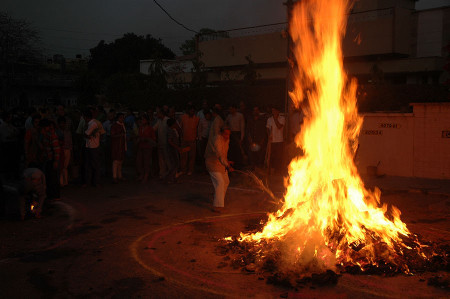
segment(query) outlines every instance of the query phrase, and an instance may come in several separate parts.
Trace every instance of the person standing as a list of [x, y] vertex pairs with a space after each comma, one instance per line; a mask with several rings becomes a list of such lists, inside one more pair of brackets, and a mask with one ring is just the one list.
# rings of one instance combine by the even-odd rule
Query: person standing
[[210, 110], [204, 110], [204, 118], [200, 118], [199, 120], [198, 131], [198, 136], [199, 140], [198, 144], [200, 161], [204, 171], [206, 170], [204, 162], [204, 156], [206, 148], [208, 141], [208, 137], [212, 122], [211, 120], [212, 118], [212, 114]]
[[302, 124], [303, 124], [304, 116], [303, 112], [297, 107], [293, 107], [291, 110], [292, 112], [289, 118], [289, 124], [290, 140], [288, 141], [294, 141], [297, 134], [300, 132]]
[[179, 160], [180, 162], [179, 155], [183, 152], [180, 143], [180, 137], [177, 128], [176, 120], [172, 118], [167, 120], [168, 131], [167, 132], [167, 140], [168, 144], [167, 148], [168, 158], [168, 166], [167, 183], [175, 183], [177, 176], [177, 171], [180, 165]]
[[152, 153], [154, 148], [156, 144], [156, 135], [153, 128], [149, 123], [149, 118], [147, 114], [143, 114], [141, 117], [138, 136], [138, 141], [137, 148], [138, 148], [136, 164], [137, 171], [139, 174], [139, 180], [145, 183], [151, 175], [152, 161]]
[[28, 116], [25, 122], [25, 130], [27, 130], [33, 128], [33, 116], [37, 114], [37, 111], [35, 107], [30, 107], [28, 110]]
[[149, 107], [151, 108], [148, 108], [146, 113], [149, 119], [149, 125], [153, 127], [154, 126], [155, 126], [157, 121], [157, 117], [155, 117], [155, 109], [153, 107]]
[[39, 139], [39, 123], [41, 119], [40, 114], [35, 114], [32, 116], [31, 127], [26, 130], [24, 138], [25, 160], [26, 167], [32, 163], [39, 164], [42, 159], [42, 145]]
[[182, 153], [181, 158], [181, 171], [190, 175], [193, 173], [195, 165], [196, 147], [199, 119], [195, 114], [195, 110], [194, 106], [189, 106], [186, 113], [181, 116], [182, 140], [182, 148], [189, 148], [189, 151]]
[[134, 154], [134, 150], [133, 143], [134, 145], [134, 140], [137, 134], [137, 129], [136, 118], [132, 109], [131, 108], [127, 110], [127, 115], [124, 119], [124, 124], [126, 128], [127, 144], [126, 156], [129, 157], [133, 157], [135, 153]]
[[66, 128], [70, 131], [74, 130], [73, 129], [73, 125], [72, 120], [71, 118], [67, 116], [64, 105], [61, 104], [57, 106], [57, 107], [55, 110], [55, 123], [57, 123], [58, 118], [63, 117], [65, 118], [66, 124]]
[[235, 162], [237, 167], [242, 166], [243, 160], [243, 155], [242, 144], [244, 139], [245, 133], [245, 122], [243, 114], [237, 111], [236, 105], [231, 105], [229, 109], [230, 112], [226, 120], [227, 126], [231, 129], [230, 144], [229, 158]]
[[281, 116], [278, 109], [272, 106], [272, 115], [267, 121], [266, 127], [268, 132], [269, 140], [268, 150], [269, 156], [268, 154], [269, 162], [268, 160], [269, 175], [273, 168], [277, 174], [281, 174], [283, 170], [284, 164], [284, 133], [285, 117]]
[[107, 119], [102, 125], [106, 133], [102, 136], [101, 141], [103, 144], [104, 156], [103, 154], [104, 160], [104, 164], [103, 166], [105, 170], [105, 176], [111, 178], [112, 176], [112, 171], [111, 148], [111, 128], [115, 121], [116, 117], [116, 113], [114, 109], [110, 109], [107, 115]]
[[46, 180], [47, 198], [55, 200], [60, 200], [60, 188], [58, 172], [59, 168], [60, 156], [60, 151], [61, 151], [57, 135], [56, 136], [54, 125], [47, 119], [42, 119], [39, 124], [41, 131], [40, 135], [40, 139], [42, 144], [44, 153], [43, 158], [43, 170], [45, 174]]
[[160, 174], [159, 173], [160, 179], [164, 179], [168, 172], [168, 167], [167, 163], [168, 159], [167, 148], [167, 122], [168, 118], [165, 110], [159, 110], [157, 115], [158, 117], [158, 121], [154, 127], [154, 129], [157, 133], [157, 140], [158, 158]]
[[100, 170], [100, 148], [99, 150], [100, 142], [100, 132], [103, 128], [99, 126], [97, 121], [93, 118], [93, 114], [91, 110], [87, 110], [83, 113], [83, 117], [87, 125], [87, 129], [84, 132], [86, 142], [85, 143], [85, 181], [83, 187], [87, 186], [87, 184], [91, 184], [94, 186], [99, 186]]
[[60, 116], [57, 121], [58, 123], [58, 128], [56, 132], [59, 140], [61, 149], [60, 162], [60, 183], [61, 187], [68, 185], [69, 176], [68, 173], [68, 167], [71, 159], [73, 146], [72, 139], [72, 134], [67, 126], [66, 117]]
[[264, 155], [266, 147], [267, 140], [266, 121], [262, 116], [258, 106], [253, 107], [252, 116], [248, 119], [246, 135], [247, 139], [247, 151], [249, 154], [249, 161], [252, 168], [254, 168], [257, 166], [262, 166], [264, 161]]
[[215, 192], [214, 191], [213, 211], [220, 213], [224, 206], [224, 201], [229, 182], [228, 172], [233, 171], [232, 164], [227, 158], [228, 151], [231, 131], [228, 127], [223, 127], [220, 131], [219, 135], [216, 136], [213, 141], [209, 140], [205, 153], [205, 161], [206, 167], [211, 177]]
[[2, 115], [3, 122], [0, 125], [0, 173], [8, 174], [12, 178], [16, 178], [20, 175], [19, 168], [20, 162], [19, 139], [19, 130], [14, 126], [13, 121], [12, 114], [9, 112], [4, 112]]
[[124, 122], [124, 114], [119, 112], [116, 116], [117, 120], [111, 127], [111, 155], [112, 163], [113, 183], [117, 184], [119, 180], [123, 180], [122, 169], [123, 162], [125, 158], [125, 154], [127, 149], [127, 133]]
[[205, 118], [205, 112], [210, 110], [209, 107], [208, 102], [205, 100], [203, 100], [202, 103], [202, 109], [198, 111], [196, 115], [197, 115], [197, 118], [198, 116], [200, 120]]
[[213, 141], [216, 136], [220, 133], [220, 131], [224, 126], [224, 122], [221, 108], [217, 106], [215, 106], [212, 110], [212, 123], [209, 131], [208, 142]]

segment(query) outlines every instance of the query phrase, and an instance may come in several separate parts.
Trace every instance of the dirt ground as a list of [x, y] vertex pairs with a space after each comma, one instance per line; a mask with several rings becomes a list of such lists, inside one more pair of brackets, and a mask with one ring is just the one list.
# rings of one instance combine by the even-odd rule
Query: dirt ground
[[[240, 232], [248, 223], [263, 219], [267, 212], [276, 211], [276, 206], [268, 201], [268, 196], [254, 189], [254, 184], [247, 178], [237, 174], [231, 178], [232, 183], [227, 195], [225, 212], [221, 215], [210, 211], [213, 188], [206, 174], [181, 177], [179, 184], [165, 185], [156, 179], [145, 185], [131, 180], [117, 185], [106, 183], [100, 188], [81, 188], [75, 184], [62, 189], [63, 201], [48, 203], [42, 219], [30, 219], [23, 221], [7, 219], [0, 220], [0, 293], [2, 298], [50, 298], [83, 297], [208, 298], [228, 297], [285, 298], [345, 297], [368, 298], [391, 297], [450, 297], [450, 291], [426, 283], [433, 277], [449, 278], [448, 272], [420, 273], [413, 275], [398, 275], [391, 277], [344, 274], [334, 286], [308, 285], [295, 289], [268, 284], [265, 274], [232, 268], [228, 259], [216, 251], [217, 239]], [[411, 231], [440, 244], [450, 244], [450, 198], [448, 194], [427, 192], [413, 188], [393, 188], [396, 179], [385, 178], [379, 182], [391, 187], [383, 189], [382, 201], [398, 206], [402, 212], [402, 219]], [[271, 182], [271, 187], [279, 195], [282, 191], [282, 179]]]

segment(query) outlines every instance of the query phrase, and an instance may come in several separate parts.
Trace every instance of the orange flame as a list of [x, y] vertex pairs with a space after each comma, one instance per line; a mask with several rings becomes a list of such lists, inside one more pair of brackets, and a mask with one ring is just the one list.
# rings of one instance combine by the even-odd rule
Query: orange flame
[[[402, 244], [401, 237], [409, 235], [407, 227], [400, 219], [400, 211], [393, 206], [390, 219], [386, 218], [387, 205], [380, 206], [380, 190], [366, 190], [354, 164], [353, 158], [357, 145], [357, 139], [363, 119], [358, 116], [356, 105], [356, 93], [357, 85], [355, 80], [348, 80], [343, 68], [341, 42], [346, 26], [346, 17], [351, 5], [345, 0], [303, 0], [296, 3], [293, 9], [290, 25], [290, 34], [294, 44], [293, 51], [296, 62], [295, 68], [294, 89], [290, 94], [294, 104], [302, 107], [307, 117], [300, 132], [295, 139], [296, 144], [304, 150], [304, 155], [293, 159], [289, 166], [289, 177], [286, 181], [287, 189], [283, 206], [275, 213], [269, 215], [269, 219], [262, 231], [254, 234], [241, 234], [241, 241], [283, 240], [285, 245], [284, 250], [297, 261], [304, 263], [316, 260], [324, 267], [331, 268], [337, 263], [352, 262], [350, 248], [359, 247], [358, 251], [364, 254], [367, 263], [371, 263], [380, 253], [375, 249], [374, 242], [384, 242], [387, 251], [382, 253], [389, 261], [389, 253], [394, 252], [395, 244]], [[307, 110], [303, 104], [307, 98], [308, 104]], [[360, 260], [352, 263], [360, 265]]]

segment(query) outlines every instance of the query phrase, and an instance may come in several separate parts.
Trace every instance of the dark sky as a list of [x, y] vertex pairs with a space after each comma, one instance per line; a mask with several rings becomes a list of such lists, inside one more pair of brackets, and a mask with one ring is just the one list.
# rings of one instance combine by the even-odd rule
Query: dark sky
[[[42, 46], [47, 54], [61, 53], [67, 57], [73, 57], [77, 54], [88, 55], [89, 49], [96, 46], [101, 39], [110, 42], [128, 32], [133, 32], [139, 35], [151, 34], [154, 38], [161, 38], [164, 45], [172, 49], [176, 54], [180, 54], [179, 47], [183, 41], [192, 37], [193, 33], [186, 30], [175, 23], [151, 0], [80, 0], [76, 1], [66, 0], [2, 0], [2, 10], [6, 10], [12, 17], [29, 20], [40, 33], [42, 41]], [[286, 21], [285, 0], [157, 0], [161, 5], [176, 19], [188, 27], [197, 30], [204, 28], [219, 30], [282, 22]], [[450, 0], [421, 0], [416, 3], [416, 8], [421, 9], [450, 4]]]

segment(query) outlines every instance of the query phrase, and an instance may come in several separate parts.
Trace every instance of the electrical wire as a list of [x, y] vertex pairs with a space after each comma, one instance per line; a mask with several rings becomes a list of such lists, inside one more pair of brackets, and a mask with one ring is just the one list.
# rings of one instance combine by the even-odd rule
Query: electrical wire
[[196, 31], [187, 27], [183, 24], [172, 17], [167, 10], [166, 10], [155, 0], [153, 0], [154, 2], [169, 18], [182, 27], [187, 30], [195, 33], [197, 34], [200, 33]]

